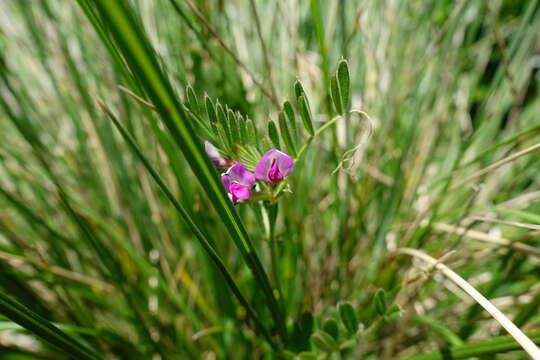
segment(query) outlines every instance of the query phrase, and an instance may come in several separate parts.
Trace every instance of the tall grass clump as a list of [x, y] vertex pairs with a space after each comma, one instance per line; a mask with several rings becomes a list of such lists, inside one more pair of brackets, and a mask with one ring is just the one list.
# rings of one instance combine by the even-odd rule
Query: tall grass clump
[[540, 359], [540, 271], [540, 72], [540, 5], [538, 1], [350, 1], [80, 0], [46, 1], [4, 0], [0, 6], [0, 358], [11, 359], [497, 359]]

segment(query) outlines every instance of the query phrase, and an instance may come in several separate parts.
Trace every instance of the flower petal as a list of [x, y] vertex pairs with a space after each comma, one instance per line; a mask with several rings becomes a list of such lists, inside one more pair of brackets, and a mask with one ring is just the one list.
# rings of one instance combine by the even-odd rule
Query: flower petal
[[277, 156], [278, 166], [280, 171], [283, 176], [284, 177], [285, 177], [294, 171], [294, 160], [288, 155], [284, 153], [277, 151], [279, 153], [275, 156]]
[[218, 150], [214, 145], [207, 141], [205, 141], [205, 150], [207, 154], [214, 164], [216, 166], [221, 167], [226, 166], [227, 162], [226, 158], [221, 155]]
[[278, 162], [277, 159], [274, 159], [268, 173], [268, 177], [269, 179], [272, 183], [276, 183], [283, 180], [284, 177], [280, 171], [278, 166]]
[[233, 198], [240, 199], [248, 199], [250, 196], [250, 189], [246, 186], [236, 183], [232, 183], [229, 188], [230, 191], [233, 196]]
[[253, 174], [241, 163], [237, 162], [228, 170], [226, 174], [227, 174], [231, 182], [237, 183], [250, 188], [254, 186], [256, 180]]
[[293, 172], [294, 168], [294, 160], [286, 154], [276, 149], [272, 149], [265, 154], [260, 160], [257, 165], [254, 174], [256, 179], [267, 182], [279, 182], [286, 176]]
[[229, 188], [231, 183], [229, 177], [226, 173], [225, 173], [221, 175], [221, 179], [223, 184], [227, 191], [229, 191]]

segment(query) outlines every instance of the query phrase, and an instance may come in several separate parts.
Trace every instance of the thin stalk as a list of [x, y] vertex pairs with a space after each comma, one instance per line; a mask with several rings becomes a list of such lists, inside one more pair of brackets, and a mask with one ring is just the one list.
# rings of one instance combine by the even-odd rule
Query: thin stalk
[[265, 214], [268, 218], [268, 222], [265, 222], [268, 241], [269, 241], [270, 252], [271, 258], [272, 272], [276, 288], [279, 295], [279, 300], [283, 312], [285, 309], [283, 295], [281, 284], [280, 277], [279, 263], [280, 255], [278, 251], [278, 246], [275, 231], [276, 231], [276, 227], [278, 212], [278, 203], [269, 203], [265, 205]]
[[517, 159], [523, 156], [527, 155], [536, 151], [540, 150], [540, 143], [537, 144], [513, 154], [498, 161], [485, 168], [478, 171], [473, 174], [461, 182], [451, 187], [450, 191], [456, 190], [458, 188], [463, 186], [472, 181], [485, 175], [491, 171], [496, 169]]

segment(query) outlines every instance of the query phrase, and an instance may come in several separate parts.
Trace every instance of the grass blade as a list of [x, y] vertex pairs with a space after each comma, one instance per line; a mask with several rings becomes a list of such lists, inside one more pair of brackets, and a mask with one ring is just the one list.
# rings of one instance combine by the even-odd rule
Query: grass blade
[[81, 344], [73, 338], [55, 326], [45, 319], [3, 293], [0, 293], [0, 313], [4, 315], [11, 320], [39, 336], [53, 345], [78, 359], [91, 360], [96, 360], [102, 358], [92, 350]]

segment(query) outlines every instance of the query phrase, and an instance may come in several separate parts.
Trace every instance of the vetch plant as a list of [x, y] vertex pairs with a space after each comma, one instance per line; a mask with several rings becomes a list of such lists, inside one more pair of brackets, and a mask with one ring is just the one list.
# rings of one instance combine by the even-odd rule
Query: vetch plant
[[537, 57], [540, 29], [539, 1], [361, 1], [287, 1], [151, 0], [4, 1], [0, 1], [0, 349], [1, 358], [48, 359], [278, 359], [291, 360], [524, 358], [540, 358], [538, 258], [540, 132]]

